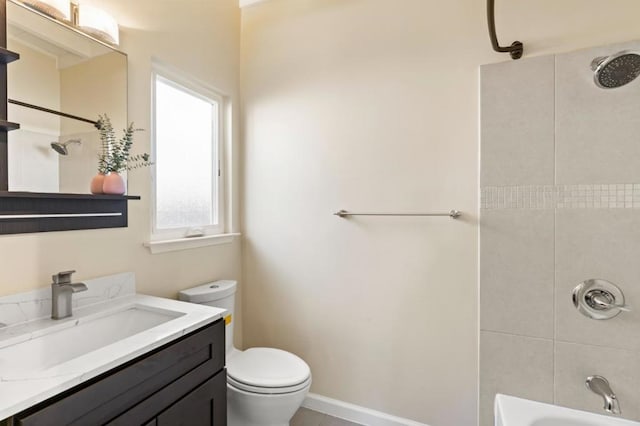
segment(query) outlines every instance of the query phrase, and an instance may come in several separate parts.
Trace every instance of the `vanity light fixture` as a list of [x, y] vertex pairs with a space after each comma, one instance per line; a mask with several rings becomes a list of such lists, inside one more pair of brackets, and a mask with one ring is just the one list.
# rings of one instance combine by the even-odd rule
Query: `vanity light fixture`
[[70, 0], [21, 0], [24, 4], [55, 19], [69, 22], [71, 19], [71, 7]]
[[79, 29], [99, 39], [114, 45], [119, 45], [119, 28], [116, 19], [103, 10], [89, 5], [80, 4], [78, 8], [78, 20], [77, 25]]

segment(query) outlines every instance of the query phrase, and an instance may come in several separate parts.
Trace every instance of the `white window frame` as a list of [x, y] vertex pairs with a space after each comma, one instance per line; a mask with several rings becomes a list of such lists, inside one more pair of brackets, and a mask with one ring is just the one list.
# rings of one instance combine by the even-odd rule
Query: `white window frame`
[[[168, 229], [157, 229], [157, 181], [155, 164], [151, 169], [152, 187], [152, 206], [151, 242], [147, 244], [153, 253], [174, 250], [167, 249], [167, 245], [175, 245], [177, 249], [197, 247], [205, 245], [216, 244], [230, 242], [232, 234], [224, 234], [226, 228], [225, 177], [224, 165], [225, 151], [225, 138], [227, 134], [227, 98], [221, 93], [203, 83], [165, 66], [154, 63], [152, 68], [151, 89], [152, 98], [151, 107], [151, 147], [152, 159], [156, 159], [157, 146], [156, 131], [156, 82], [158, 78], [165, 83], [201, 99], [218, 103], [218, 122], [217, 143], [212, 152], [213, 157], [217, 156], [217, 167], [211, 167], [214, 181], [212, 199], [217, 212], [218, 224], [195, 227], [184, 227]], [[210, 236], [219, 236], [230, 237], [223, 240], [212, 240]], [[208, 244], [196, 240], [209, 240]]]

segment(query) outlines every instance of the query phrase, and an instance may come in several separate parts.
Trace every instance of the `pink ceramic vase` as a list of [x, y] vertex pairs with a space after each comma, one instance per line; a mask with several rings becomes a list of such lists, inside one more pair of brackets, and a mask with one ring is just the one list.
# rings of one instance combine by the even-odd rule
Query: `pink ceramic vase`
[[90, 185], [90, 190], [92, 194], [102, 194], [103, 192], [103, 185], [105, 177], [105, 175], [101, 173], [98, 173], [97, 175], [92, 178]]
[[105, 176], [102, 189], [104, 194], [123, 195], [126, 191], [126, 186], [125, 182], [123, 178], [119, 173], [115, 172], [111, 172]]

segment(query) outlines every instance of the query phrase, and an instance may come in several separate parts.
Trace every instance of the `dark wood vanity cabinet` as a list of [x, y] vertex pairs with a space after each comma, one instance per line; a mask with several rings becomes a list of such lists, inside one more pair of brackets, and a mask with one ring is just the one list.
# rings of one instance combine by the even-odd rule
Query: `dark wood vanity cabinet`
[[142, 425], [165, 426], [194, 426], [205, 425], [226, 426], [226, 386], [224, 320], [220, 320], [123, 365], [87, 382], [14, 416], [14, 424], [28, 426], [49, 426], [76, 425], [80, 426], [109, 425], [135, 426]]

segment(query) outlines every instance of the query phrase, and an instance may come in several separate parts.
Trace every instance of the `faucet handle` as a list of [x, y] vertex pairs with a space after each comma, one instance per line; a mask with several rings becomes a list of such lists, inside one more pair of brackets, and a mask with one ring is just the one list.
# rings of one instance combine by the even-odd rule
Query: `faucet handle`
[[70, 283], [72, 274], [76, 272], [75, 270], [68, 270], [70, 271], [65, 271], [59, 272], [55, 275], [51, 276], [54, 284], [59, 284]]
[[621, 289], [613, 283], [602, 279], [590, 279], [582, 282], [573, 289], [572, 298], [573, 303], [577, 310], [584, 315], [590, 318], [598, 320], [605, 320], [610, 319], [618, 315], [622, 311], [627, 312], [632, 311], [630, 307], [626, 305], [624, 295]]
[[603, 310], [618, 309], [625, 312], [630, 312], [633, 310], [626, 305], [619, 305], [615, 303], [615, 299], [612, 300], [610, 294], [601, 292], [593, 294], [590, 294], [597, 291], [593, 290], [586, 294], [587, 299], [587, 303], [593, 308], [599, 310]]

